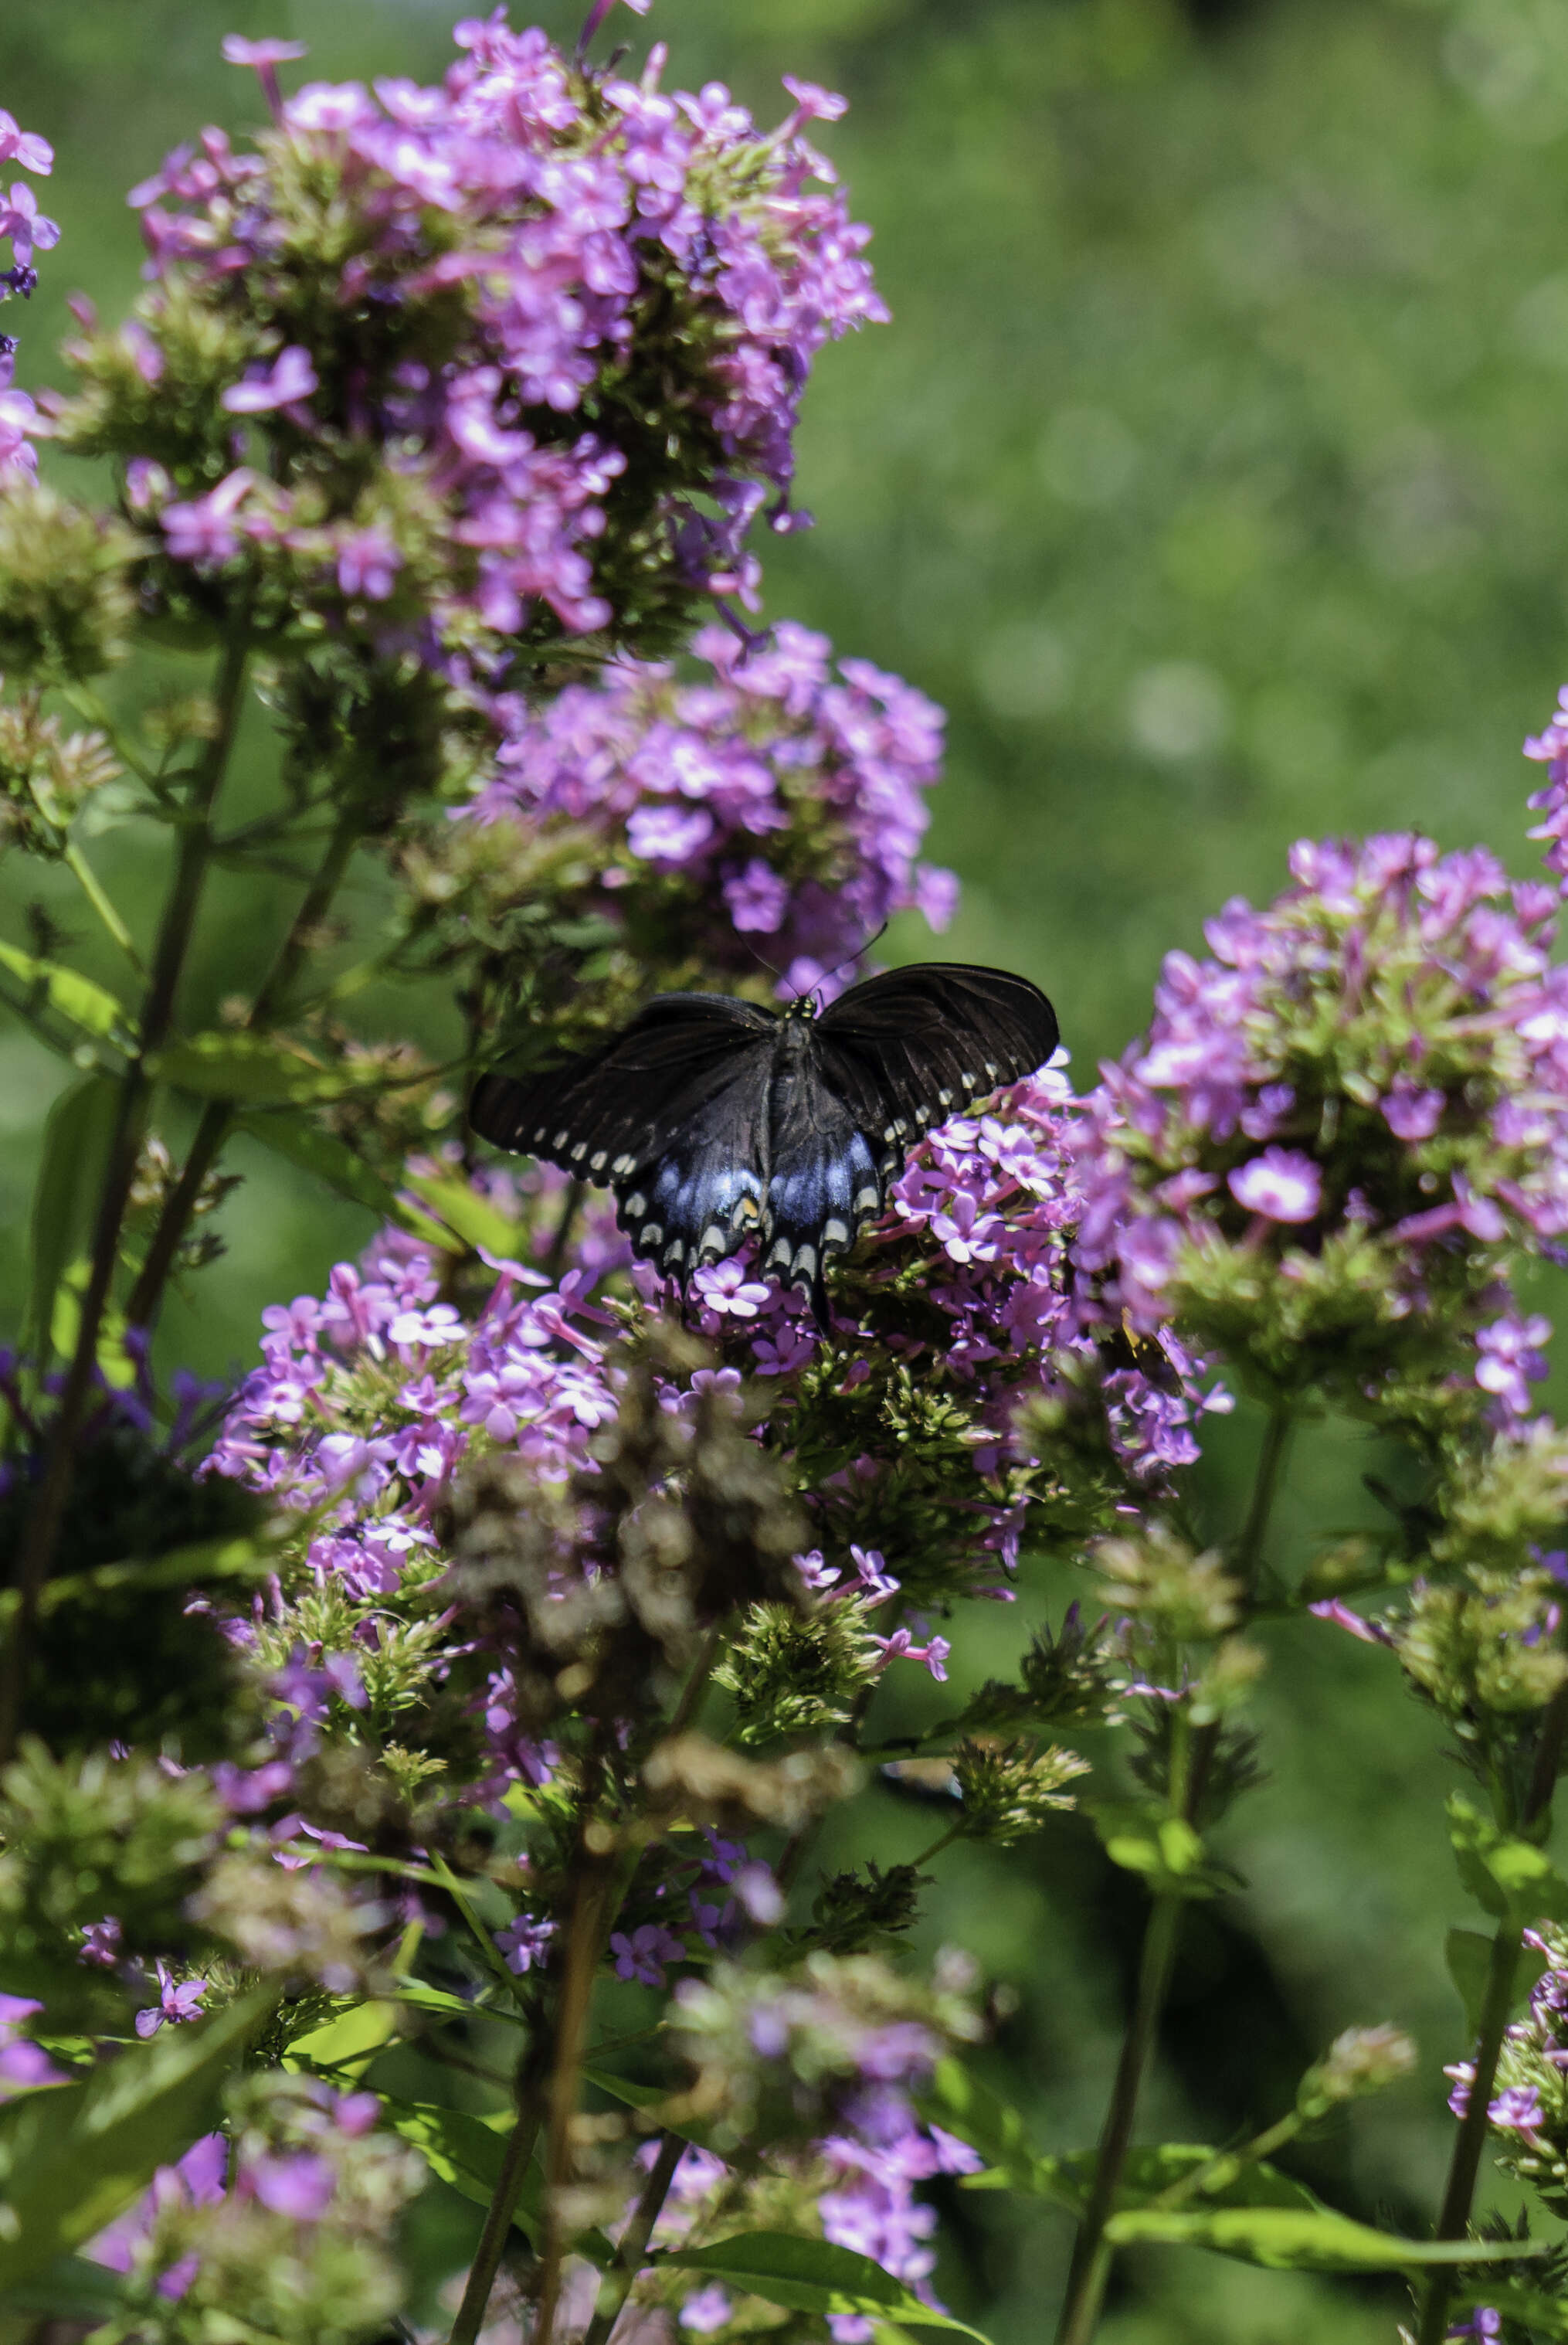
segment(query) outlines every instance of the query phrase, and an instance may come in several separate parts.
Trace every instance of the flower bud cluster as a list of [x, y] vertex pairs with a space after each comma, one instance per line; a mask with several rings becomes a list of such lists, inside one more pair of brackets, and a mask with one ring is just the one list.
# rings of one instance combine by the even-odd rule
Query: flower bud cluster
[[801, 83], [789, 118], [767, 134], [716, 84], [695, 95], [661, 90], [662, 48], [637, 80], [569, 62], [539, 30], [513, 32], [501, 12], [456, 26], [457, 59], [437, 86], [392, 77], [279, 92], [277, 66], [306, 54], [298, 45], [228, 40], [229, 61], [257, 67], [274, 121], [248, 146], [209, 128], [133, 192], [148, 251], [149, 289], [124, 330], [102, 330], [86, 307], [72, 356], [81, 390], [52, 413], [56, 438], [122, 464], [128, 504], [160, 545], [148, 589], [173, 616], [209, 620], [240, 585], [257, 615], [298, 639], [332, 632], [488, 684], [518, 647], [592, 631], [649, 645], [673, 640], [704, 596], [754, 598], [759, 566], [745, 540], [769, 495], [784, 527], [796, 408], [814, 355], [824, 341], [883, 312], [842, 196], [805, 133], [843, 102]]
[[1154, 1330], [1174, 1315], [1193, 1340], [1218, 1344], [1269, 1394], [1325, 1393], [1345, 1406], [1410, 1424], [1482, 1397], [1502, 1424], [1526, 1421], [1543, 1328], [1519, 1317], [1502, 1278], [1515, 1246], [1554, 1249], [1568, 1226], [1568, 971], [1548, 962], [1553, 893], [1539, 882], [1512, 884], [1484, 849], [1443, 856], [1424, 838], [1400, 834], [1355, 844], [1300, 842], [1291, 853], [1295, 886], [1260, 913], [1237, 899], [1207, 929], [1212, 958], [1167, 957], [1149, 1036], [1111, 1067], [1087, 1105], [1081, 1172], [1087, 1207], [1076, 1259], [1108, 1284], [1138, 1329]]

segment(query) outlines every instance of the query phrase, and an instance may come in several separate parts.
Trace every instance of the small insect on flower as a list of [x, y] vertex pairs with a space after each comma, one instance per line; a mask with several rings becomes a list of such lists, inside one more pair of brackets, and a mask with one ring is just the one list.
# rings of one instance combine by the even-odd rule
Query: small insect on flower
[[820, 1014], [809, 995], [777, 1011], [723, 994], [679, 993], [655, 997], [631, 1024], [597, 1051], [563, 1059], [521, 1080], [492, 1071], [475, 1085], [470, 1120], [481, 1138], [610, 1186], [634, 1251], [685, 1287], [693, 1274], [756, 1240], [758, 1268], [808, 1294], [820, 1318], [825, 1311], [824, 1273], [828, 1260], [853, 1248], [863, 1223], [880, 1213], [913, 1142], [986, 1096], [1037, 1071], [1056, 1051], [1059, 1029], [1049, 1001], [1030, 981], [1006, 972], [956, 964], [922, 964], [876, 976], [852, 988]]

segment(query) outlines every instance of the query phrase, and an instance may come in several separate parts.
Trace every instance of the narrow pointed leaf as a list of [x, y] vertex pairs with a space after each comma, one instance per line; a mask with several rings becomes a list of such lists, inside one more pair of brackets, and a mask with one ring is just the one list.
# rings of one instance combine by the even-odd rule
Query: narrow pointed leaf
[[410, 1175], [408, 1184], [467, 1243], [498, 1255], [511, 1255], [519, 1242], [519, 1231], [510, 1218], [456, 1176]]
[[335, 1099], [368, 1087], [341, 1070], [318, 1066], [268, 1036], [237, 1030], [206, 1032], [170, 1045], [157, 1054], [153, 1069], [158, 1081], [198, 1097], [251, 1106], [305, 1104]]
[[755, 2231], [692, 2250], [666, 2250], [656, 2257], [658, 2266], [702, 2272], [772, 2304], [820, 2318], [856, 2316], [907, 2327], [956, 2331], [986, 2345], [983, 2333], [950, 2315], [934, 2310], [868, 2257], [823, 2239]]
[[1148, 2244], [1203, 2247], [1264, 2268], [1335, 2271], [1404, 2269], [1420, 2266], [1509, 2261], [1544, 2255], [1548, 2248], [1543, 2242], [1416, 2241], [1384, 2233], [1322, 2208], [1280, 2207], [1161, 2209], [1150, 2207], [1118, 2212], [1108, 2220], [1106, 2236], [1113, 2245]]
[[48, 1117], [31, 1210], [30, 1246], [31, 1279], [21, 1334], [21, 1348], [42, 1366], [47, 1364], [60, 1286], [70, 1264], [87, 1246], [119, 1103], [120, 1087], [115, 1078], [91, 1076], [69, 1087], [56, 1101]]
[[0, 2289], [29, 2281], [99, 2231], [132, 2202], [159, 2166], [175, 2160], [212, 2121], [219, 2082], [272, 2006], [274, 1993], [264, 1989], [232, 2005], [206, 2022], [165, 2027], [146, 2043], [129, 2046], [86, 2082], [25, 2096], [0, 2111]]
[[342, 1140], [315, 1123], [299, 1110], [239, 1115], [235, 1128], [320, 1180], [342, 1196], [421, 1239], [449, 1252], [460, 1251], [453, 1231], [414, 1209]]
[[86, 1037], [115, 1040], [120, 1047], [130, 1047], [135, 1025], [116, 996], [66, 967], [28, 955], [9, 945], [0, 944], [0, 969], [21, 982], [34, 1000], [42, 999], [48, 1008]]

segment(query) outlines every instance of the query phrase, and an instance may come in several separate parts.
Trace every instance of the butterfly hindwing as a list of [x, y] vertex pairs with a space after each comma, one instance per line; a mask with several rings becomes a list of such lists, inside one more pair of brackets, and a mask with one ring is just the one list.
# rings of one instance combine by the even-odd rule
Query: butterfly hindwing
[[772, 1039], [765, 1037], [727, 1068], [724, 1081], [682, 1115], [672, 1114], [631, 1170], [613, 1182], [620, 1223], [632, 1241], [633, 1252], [684, 1284], [693, 1269], [733, 1253], [745, 1236], [762, 1234], [766, 1225], [765, 1160], [767, 1101], [772, 1057]]
[[814, 1028], [809, 1028], [801, 1049], [774, 1075], [770, 1101], [770, 1158], [763, 1269], [809, 1294], [820, 1317], [824, 1306], [824, 1273], [827, 1260], [852, 1248], [863, 1223], [881, 1210], [884, 1192], [873, 1147], [851, 1107], [826, 1081]]

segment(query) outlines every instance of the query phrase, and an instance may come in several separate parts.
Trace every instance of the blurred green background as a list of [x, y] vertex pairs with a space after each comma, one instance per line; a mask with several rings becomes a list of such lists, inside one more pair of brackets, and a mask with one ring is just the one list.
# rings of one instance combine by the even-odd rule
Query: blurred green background
[[[1143, 1023], [1158, 960], [1231, 893], [1271, 894], [1298, 834], [1420, 824], [1450, 847], [1484, 838], [1529, 870], [1520, 737], [1544, 719], [1568, 663], [1568, 12], [1558, 0], [661, 0], [651, 27], [619, 11], [623, 36], [669, 40], [675, 82], [723, 78], [774, 119], [782, 69], [824, 79], [854, 101], [826, 142], [850, 181], [895, 320], [824, 356], [805, 407], [800, 482], [816, 533], [767, 548], [770, 605], [919, 684], [950, 710], [951, 752], [931, 843], [964, 876], [965, 909], [942, 950], [1019, 966], [1052, 990], [1082, 1079]], [[1278, 1641], [1262, 1713], [1270, 1780], [1229, 1831], [1247, 1891], [1190, 1930], [1146, 2127], [1216, 2140], [1279, 2114], [1305, 2064], [1342, 2025], [1394, 2016], [1421, 2039], [1424, 2076], [1302, 2156], [1300, 2169], [1355, 2212], [1413, 2226], [1431, 2217], [1450, 2136], [1436, 2068], [1462, 2050], [1441, 1935], [1464, 1919], [1442, 1832], [1441, 1795], [1453, 1780], [1436, 1726], [1400, 1695], [1384, 1658], [1312, 1624]], [[47, 203], [65, 230], [37, 299], [3, 322], [24, 336], [18, 379], [45, 383], [72, 286], [114, 314], [134, 295], [140, 250], [123, 190], [201, 122], [252, 119], [255, 83], [217, 62], [223, 30], [306, 38], [313, 74], [440, 73], [457, 7], [443, 0], [55, 0], [0, 17], [0, 103], [59, 148]], [[1092, 2139], [1126, 1991], [1138, 1900], [1067, 1821], [1006, 1864], [950, 1852], [927, 1938], [965, 1941], [1018, 2000], [997, 2035], [995, 2069], [1054, 2147]], [[1189, 2256], [1129, 2262], [1112, 2303], [1112, 2345], [1388, 2337], [1399, 2288], [1309, 2280]], [[225, 1215], [230, 1255], [169, 1321], [170, 1349], [214, 1374], [251, 1359], [260, 1304], [319, 1284], [367, 1227], [264, 1162]], [[941, 2286], [1004, 2345], [1038, 2335], [1066, 2245], [1055, 2218], [953, 2192]], [[15, 1325], [32, 1167], [57, 1070], [24, 1035], [0, 1032], [0, 1334]], [[1361, 1448], [1322, 1434], [1295, 1454], [1283, 1538], [1363, 1513]], [[217, 891], [193, 978], [193, 1016], [238, 985], [279, 918], [278, 902]], [[964, 1675], [1002, 1669], [1024, 1621], [1058, 1609], [1065, 1590], [1036, 1574], [1018, 1609], [964, 1627]], [[1252, 1433], [1244, 1416], [1218, 1430], [1207, 1483], [1217, 1532], [1232, 1523]], [[116, 832], [92, 850], [117, 895], [145, 910], [158, 874], [148, 845]], [[81, 930], [66, 902], [21, 866], [0, 875], [0, 916], [16, 938], [34, 893]], [[876, 1853], [913, 1853], [930, 1822], [885, 1801]], [[567, 35], [578, 13], [550, 0], [541, 21]]]

